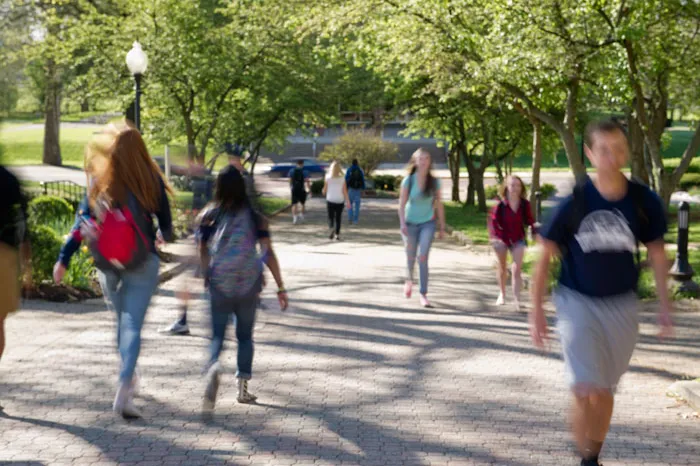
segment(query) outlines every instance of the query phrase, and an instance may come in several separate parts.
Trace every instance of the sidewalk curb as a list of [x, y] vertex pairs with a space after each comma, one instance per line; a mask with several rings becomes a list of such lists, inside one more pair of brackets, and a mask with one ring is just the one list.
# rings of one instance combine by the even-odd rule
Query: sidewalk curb
[[669, 387], [667, 394], [676, 397], [681, 398], [688, 402], [690, 406], [696, 410], [700, 411], [700, 382], [692, 381], [681, 381], [673, 384]]
[[184, 272], [187, 268], [189, 264], [185, 262], [181, 262], [159, 273], [158, 280], [159, 284], [164, 283], [174, 278]]
[[292, 204], [290, 202], [289, 204], [268, 215], [265, 216], [268, 218], [273, 218], [292, 208]]

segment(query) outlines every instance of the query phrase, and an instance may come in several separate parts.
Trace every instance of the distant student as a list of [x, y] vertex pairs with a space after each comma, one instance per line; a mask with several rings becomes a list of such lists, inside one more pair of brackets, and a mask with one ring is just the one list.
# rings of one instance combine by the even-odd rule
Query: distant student
[[359, 223], [359, 217], [361, 205], [362, 193], [366, 187], [365, 180], [365, 176], [363, 171], [360, 167], [357, 159], [354, 159], [350, 168], [347, 170], [345, 178], [348, 190], [348, 194], [350, 201], [350, 206], [348, 209], [348, 218], [350, 225]]
[[304, 221], [305, 209], [305, 205], [307, 198], [307, 192], [310, 191], [310, 179], [308, 171], [304, 170], [304, 163], [303, 159], [299, 159], [296, 167], [290, 170], [289, 174], [291, 193], [292, 204], [293, 222], [295, 224]]
[[508, 176], [500, 188], [500, 196], [501, 200], [492, 211], [488, 224], [491, 242], [498, 260], [498, 271], [497, 275], [500, 291], [496, 304], [501, 305], [505, 304], [507, 272], [507, 256], [509, 251], [512, 258], [512, 286], [513, 298], [516, 308], [520, 309], [520, 293], [522, 285], [522, 264], [527, 245], [527, 236], [526, 227], [530, 227], [533, 238], [536, 234], [535, 225], [530, 204], [527, 198], [527, 190], [522, 180], [516, 176]]
[[432, 157], [428, 151], [420, 148], [412, 156], [408, 166], [408, 176], [402, 181], [399, 206], [400, 227], [406, 250], [407, 272], [404, 290], [404, 296], [409, 299], [412, 294], [414, 267], [417, 258], [419, 267], [420, 301], [422, 307], [430, 307], [431, 303], [427, 298], [429, 273], [428, 262], [430, 250], [437, 230], [441, 240], [444, 236], [445, 226], [444, 206], [441, 200], [441, 188], [440, 181], [431, 174], [432, 164]]
[[342, 213], [346, 203], [349, 209], [350, 201], [348, 195], [348, 190], [345, 182], [340, 164], [334, 161], [329, 168], [329, 172], [324, 181], [323, 193], [326, 198], [329, 226], [329, 238], [332, 239], [340, 240], [340, 236], [342, 219]]
[[569, 385], [573, 395], [572, 428], [583, 466], [596, 466], [609, 429], [613, 410], [614, 395], [620, 379], [627, 370], [638, 336], [639, 299], [636, 292], [640, 270], [638, 246], [640, 242], [646, 246], [655, 277], [660, 306], [659, 323], [662, 337], [672, 335], [671, 306], [667, 289], [668, 263], [664, 248], [664, 235], [667, 228], [663, 205], [659, 197], [643, 185], [629, 181], [621, 171], [629, 159], [629, 144], [623, 129], [614, 122], [605, 121], [591, 123], [586, 130], [586, 154], [598, 176], [577, 185], [572, 195], [564, 200], [541, 232], [543, 252], [535, 272], [533, 292], [533, 307], [530, 317], [530, 333], [535, 344], [541, 348], [548, 333], [543, 305], [551, 258], [561, 256], [561, 272], [553, 300], [557, 310], [558, 327]]

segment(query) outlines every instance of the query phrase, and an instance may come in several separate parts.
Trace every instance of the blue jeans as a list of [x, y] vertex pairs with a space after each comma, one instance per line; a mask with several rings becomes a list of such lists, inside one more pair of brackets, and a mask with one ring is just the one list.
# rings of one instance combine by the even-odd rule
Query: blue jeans
[[212, 288], [210, 292], [210, 297], [212, 329], [212, 339], [210, 347], [210, 355], [209, 366], [218, 361], [223, 348], [227, 328], [233, 313], [236, 317], [236, 336], [238, 344], [237, 364], [239, 368], [235, 376], [249, 381], [252, 376], [252, 364], [254, 351], [253, 336], [257, 305], [259, 300], [257, 295], [242, 299], [235, 299], [227, 298]]
[[153, 295], [157, 288], [159, 280], [159, 257], [155, 254], [151, 254], [145, 263], [137, 269], [118, 273], [111, 271], [98, 271], [98, 279], [104, 294], [108, 307], [115, 311], [117, 318], [117, 344], [121, 359], [120, 382], [131, 382], [140, 352], [141, 338], [141, 331], [146, 313]]
[[358, 223], [362, 196], [362, 190], [350, 188], [348, 191], [348, 194], [350, 202], [350, 208], [348, 212], [349, 223]]
[[403, 237], [406, 250], [407, 262], [407, 279], [413, 281], [413, 274], [416, 258], [416, 254], [418, 254], [419, 269], [420, 289], [420, 294], [427, 294], [429, 274], [428, 265], [428, 258], [430, 250], [436, 231], [436, 225], [434, 220], [420, 224], [413, 224], [407, 223], [408, 234]]

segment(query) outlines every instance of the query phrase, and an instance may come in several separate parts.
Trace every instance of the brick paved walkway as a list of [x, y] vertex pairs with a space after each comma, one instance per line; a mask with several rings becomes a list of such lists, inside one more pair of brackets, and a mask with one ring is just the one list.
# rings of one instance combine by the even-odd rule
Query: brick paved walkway
[[[470, 254], [446, 241], [433, 250], [431, 295], [437, 308], [426, 311], [401, 297], [403, 253], [399, 243], [394, 206], [375, 201], [360, 228], [344, 229], [344, 242], [332, 243], [327, 239], [321, 202], [313, 199], [307, 224], [293, 228], [288, 217], [280, 217], [274, 226], [274, 237], [293, 303], [287, 315], [275, 310], [272, 291], [264, 292], [268, 309], [260, 314], [256, 332], [255, 378], [250, 386], [261, 402], [256, 406], [237, 405], [234, 392], [235, 342], [230, 340], [223, 362], [227, 368], [214, 421], [206, 423], [199, 417], [204, 382], [200, 375], [208, 341], [207, 312], [198, 283], [185, 275], [163, 286], [146, 319], [140, 367], [144, 378], [140, 405], [146, 420], [128, 423], [115, 419], [110, 410], [119, 360], [114, 349], [113, 319], [101, 303], [56, 305], [32, 301], [9, 320], [9, 346], [0, 365], [0, 448], [0, 464], [43, 464], [426, 465], [575, 465], [565, 423], [567, 399], [556, 341], [549, 353], [540, 353], [529, 345], [525, 314], [491, 306], [496, 296], [490, 256]], [[659, 344], [653, 336], [653, 314], [644, 313], [641, 342], [618, 396], [613, 429], [604, 453], [605, 465], [700, 465], [700, 420], [687, 416], [693, 411], [664, 396], [667, 386], [688, 372], [700, 376], [700, 312], [679, 314], [678, 338], [670, 344]], [[191, 315], [192, 337], [165, 337], [156, 332], [176, 316], [174, 292], [186, 283], [196, 284], [199, 295]]]

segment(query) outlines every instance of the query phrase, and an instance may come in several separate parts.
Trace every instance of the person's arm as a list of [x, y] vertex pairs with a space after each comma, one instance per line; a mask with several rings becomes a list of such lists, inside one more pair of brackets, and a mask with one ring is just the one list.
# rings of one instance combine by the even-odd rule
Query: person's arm
[[529, 317], [530, 334], [533, 342], [536, 346], [542, 348], [548, 336], [547, 322], [544, 310], [544, 299], [546, 291], [551, 261], [558, 253], [559, 249], [556, 243], [546, 239], [541, 240], [542, 249], [540, 257], [536, 264], [533, 280], [532, 297], [532, 310]]
[[400, 227], [401, 231], [404, 235], [407, 234], [407, 229], [405, 219], [405, 211], [409, 196], [408, 189], [406, 183], [402, 183], [400, 194], [399, 205], [399, 213]]
[[311, 191], [311, 185], [310, 176], [308, 172], [304, 171], [304, 175], [306, 187], [306, 191], [309, 192]]
[[659, 338], [671, 337], [673, 335], [672, 312], [672, 304], [669, 297], [668, 284], [668, 273], [669, 267], [668, 258], [666, 257], [664, 240], [663, 238], [646, 244], [648, 254], [654, 274], [658, 299], [659, 297], [660, 310], [658, 318], [659, 330]]
[[20, 245], [19, 243], [20, 263], [25, 286], [29, 285], [31, 282], [31, 247], [29, 239], [28, 218], [28, 207], [27, 200], [22, 191], [18, 181], [17, 182], [17, 195], [19, 203], [19, 214], [21, 217], [18, 222], [21, 228]]
[[349, 210], [350, 207], [350, 200], [346, 183], [343, 183], [343, 193], [346, 205]]
[[531, 233], [532, 238], [535, 238], [537, 234], [537, 229], [532, 211], [532, 207], [529, 201], [524, 200], [525, 210], [525, 224], [530, 227]]
[[324, 180], [324, 185], [322, 191], [322, 193], [324, 197], [327, 195], [328, 185], [328, 181], [325, 177]]
[[365, 190], [366, 188], [366, 183], [364, 171], [360, 168], [359, 169], [362, 176], [362, 190]]
[[266, 252], [265, 259], [265, 263], [272, 274], [278, 288], [277, 294], [281, 309], [286, 310], [288, 306], [288, 298], [282, 278], [280, 266], [273, 248], [270, 237], [259, 238], [259, 241], [262, 247]]
[[434, 207], [436, 210], [438, 220], [439, 234], [439, 238], [442, 239], [445, 235], [445, 230], [446, 226], [445, 217], [444, 205], [442, 201], [442, 197], [441, 186], [438, 186], [436, 191], [434, 203]]
[[215, 216], [211, 210], [204, 210], [197, 221], [197, 226], [195, 234], [195, 237], [197, 245], [197, 254], [204, 279], [204, 284], [205, 288], [209, 288], [210, 273], [209, 269], [210, 259], [208, 247], [209, 240], [215, 230]]
[[500, 240], [500, 236], [502, 229], [500, 226], [497, 213], [498, 213], [499, 205], [497, 204], [491, 211], [487, 219], [487, 227], [489, 234], [489, 236], [492, 241], [496, 241]]
[[72, 228], [68, 235], [68, 238], [61, 248], [57, 262], [54, 267], [53, 276], [55, 283], [60, 284], [70, 263], [71, 258], [80, 247], [83, 237], [81, 232], [81, 228], [84, 222], [89, 221], [91, 215], [87, 196], [85, 196], [79, 205], [76, 215], [76, 219]]
[[170, 206], [164, 183], [161, 178], [161, 195], [159, 208], [156, 214], [160, 232], [164, 241], [169, 242], [174, 242], [174, 237], [172, 223], [172, 215]]

